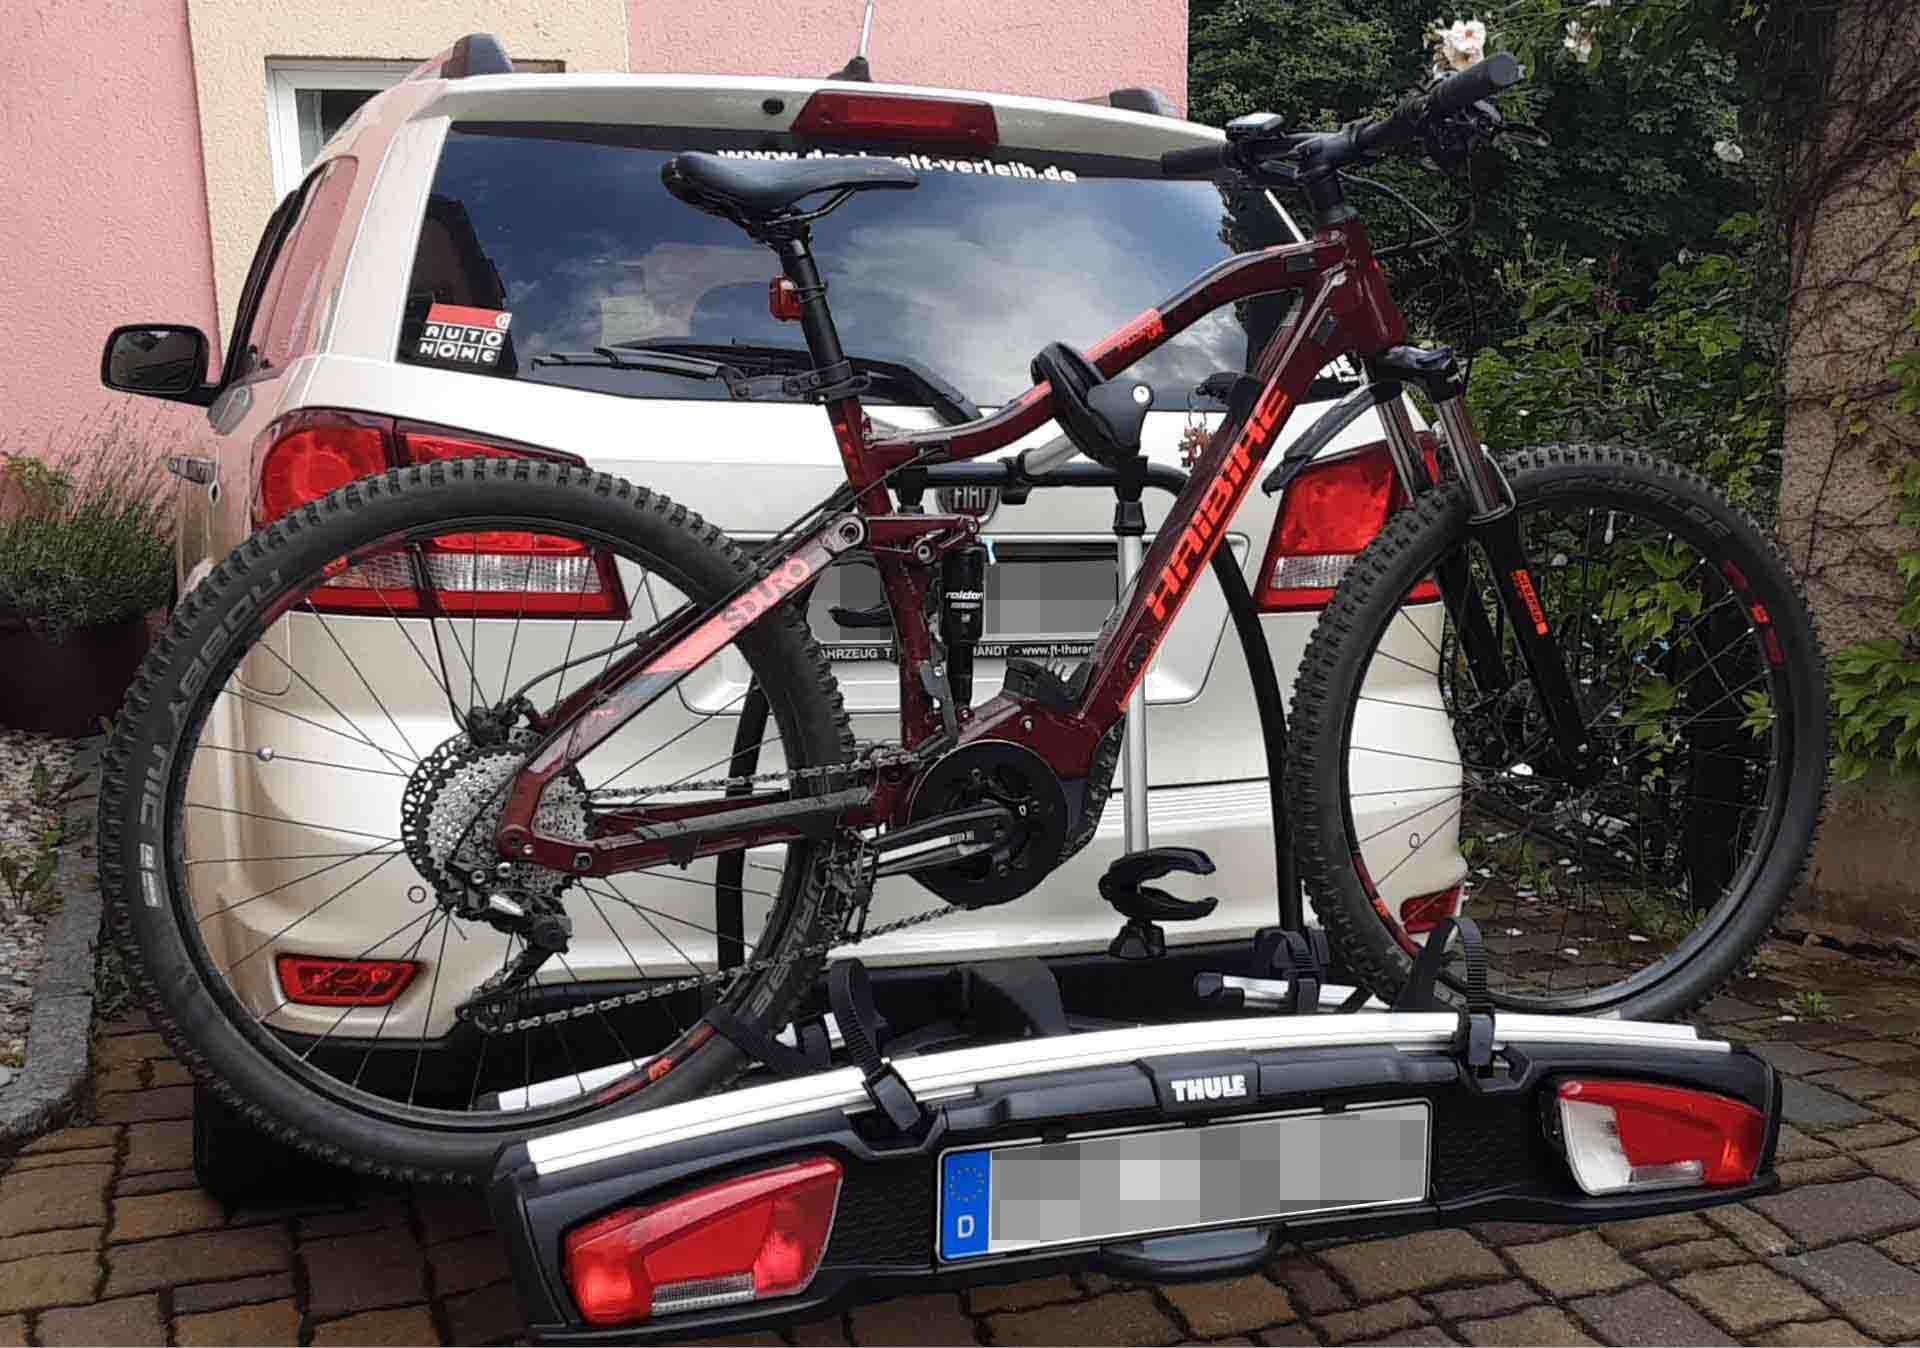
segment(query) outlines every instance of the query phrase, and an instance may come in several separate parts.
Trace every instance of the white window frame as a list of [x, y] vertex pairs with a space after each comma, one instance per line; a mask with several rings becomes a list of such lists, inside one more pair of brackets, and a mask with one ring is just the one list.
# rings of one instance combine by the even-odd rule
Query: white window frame
[[297, 90], [384, 90], [398, 84], [419, 63], [367, 60], [285, 60], [269, 59], [266, 72], [267, 130], [276, 200], [295, 189], [303, 178], [296, 97]]

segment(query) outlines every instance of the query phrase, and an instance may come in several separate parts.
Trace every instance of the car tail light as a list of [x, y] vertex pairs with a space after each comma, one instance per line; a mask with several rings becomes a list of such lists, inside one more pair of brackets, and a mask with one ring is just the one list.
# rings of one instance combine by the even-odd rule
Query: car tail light
[[989, 150], [1000, 143], [993, 106], [981, 101], [822, 89], [810, 96], [791, 126], [794, 136], [962, 145]]
[[1400, 906], [1400, 922], [1407, 933], [1416, 935], [1428, 933], [1443, 919], [1456, 916], [1461, 891], [1459, 885], [1448, 889], [1407, 899]]
[[1743, 1102], [1705, 1091], [1616, 1079], [1573, 1079], [1560, 1082], [1557, 1092], [1561, 1132], [1567, 1157], [1579, 1186], [1590, 1195], [1694, 1186], [1730, 1186], [1751, 1181], [1759, 1165], [1768, 1129], [1765, 1114]]
[[[335, 574], [306, 597], [322, 611], [419, 617], [431, 613], [447, 617], [626, 618], [627, 609], [613, 556], [568, 539], [519, 530], [434, 536], [415, 552], [397, 547], [340, 563]], [[534, 458], [579, 465], [578, 457], [461, 431], [345, 412], [303, 411], [282, 419], [263, 431], [256, 522], [262, 526], [352, 481], [398, 466], [468, 458]], [[421, 586], [421, 565], [429, 585]]]
[[[1289, 483], [1277, 515], [1260, 575], [1258, 599], [1262, 612], [1305, 612], [1326, 606], [1351, 562], [1407, 500], [1384, 442], [1311, 464]], [[1421, 581], [1408, 596], [1409, 602], [1432, 601], [1440, 596], [1432, 581]]]
[[567, 1235], [565, 1261], [569, 1285], [586, 1321], [601, 1325], [631, 1323], [655, 1315], [714, 1308], [800, 1292], [813, 1280], [832, 1227], [842, 1176], [840, 1162], [830, 1157], [816, 1157], [702, 1188], [654, 1206], [621, 1210], [587, 1224]]
[[348, 960], [281, 954], [277, 960], [280, 982], [288, 1002], [301, 1005], [382, 1007], [394, 1002], [417, 974], [418, 964], [405, 960]]

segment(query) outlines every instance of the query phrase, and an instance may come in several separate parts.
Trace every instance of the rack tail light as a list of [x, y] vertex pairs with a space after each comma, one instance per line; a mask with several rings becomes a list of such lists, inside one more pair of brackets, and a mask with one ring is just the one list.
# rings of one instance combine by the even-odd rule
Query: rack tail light
[[964, 146], [984, 151], [1000, 144], [993, 105], [975, 100], [876, 93], [824, 88], [810, 96], [791, 126], [792, 133], [799, 137]]
[[564, 1242], [568, 1284], [585, 1320], [596, 1325], [629, 1324], [655, 1316], [745, 1303], [804, 1291], [814, 1277], [831, 1232], [843, 1171], [837, 1159], [821, 1156], [731, 1179], [649, 1207], [622, 1209], [578, 1228]]
[[1757, 1171], [1766, 1142], [1767, 1120], [1762, 1112], [1740, 1101], [1709, 1092], [1628, 1080], [1579, 1078], [1562, 1081], [1556, 1088], [1560, 1127], [1565, 1152], [1577, 1183], [1590, 1195], [1698, 1186], [1723, 1187], [1750, 1182]]
[[[1406, 504], [1407, 496], [1395, 474], [1385, 442], [1311, 464], [1289, 483], [1277, 514], [1260, 575], [1257, 599], [1261, 611], [1270, 613], [1311, 611], [1325, 607], [1352, 561], [1379, 532], [1393, 512]], [[1438, 587], [1425, 579], [1410, 592], [1407, 602], [1425, 602], [1439, 599]]]
[[[306, 596], [321, 611], [416, 617], [626, 618], [627, 608], [613, 555], [567, 539], [520, 530], [438, 535], [413, 551], [397, 547], [339, 562], [333, 576]], [[262, 466], [254, 520], [261, 527], [351, 482], [395, 467], [467, 458], [531, 458], [580, 465], [578, 457], [455, 430], [345, 412], [303, 411], [281, 419], [263, 432], [254, 457]]]

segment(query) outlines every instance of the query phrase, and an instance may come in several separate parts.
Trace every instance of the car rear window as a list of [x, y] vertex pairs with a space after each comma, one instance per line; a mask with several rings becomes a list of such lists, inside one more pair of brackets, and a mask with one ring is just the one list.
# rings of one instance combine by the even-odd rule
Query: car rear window
[[[724, 384], [674, 374], [582, 364], [599, 347], [667, 342], [802, 346], [799, 327], [770, 317], [766, 289], [779, 264], [736, 227], [675, 201], [660, 184], [662, 163], [681, 149], [705, 149], [747, 158], [796, 153], [726, 145], [723, 133], [606, 127], [455, 124], [448, 136], [430, 193], [410, 285], [398, 357], [405, 361], [637, 397], [726, 398]], [[1205, 183], [1165, 181], [1151, 161], [1013, 151], [977, 158], [892, 148], [920, 169], [921, 186], [910, 193], [863, 193], [816, 227], [814, 242], [844, 345], [853, 356], [915, 361], [982, 406], [1003, 403], [1031, 385], [1028, 360], [1050, 340], [1087, 347], [1229, 255], [1291, 238], [1268, 201]], [[1287, 299], [1277, 296], [1220, 309], [1135, 369], [1155, 385], [1159, 407], [1183, 408], [1194, 385], [1215, 371], [1248, 369], [1249, 328], [1255, 353], [1285, 312]], [[878, 401], [922, 401], [895, 390]]]

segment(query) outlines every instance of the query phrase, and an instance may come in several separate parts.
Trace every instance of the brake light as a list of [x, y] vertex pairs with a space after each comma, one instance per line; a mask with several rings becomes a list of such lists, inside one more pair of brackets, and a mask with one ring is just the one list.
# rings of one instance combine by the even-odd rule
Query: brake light
[[320, 499], [352, 481], [386, 471], [389, 466], [388, 439], [384, 426], [375, 419], [341, 415], [304, 413], [290, 417], [261, 460], [261, 483], [256, 522], [263, 524], [282, 517], [298, 507]]
[[[1392, 513], [1408, 501], [1384, 442], [1309, 465], [1288, 486], [1275, 522], [1260, 576], [1258, 599], [1262, 612], [1297, 612], [1325, 607], [1352, 561], [1378, 533]], [[1427, 602], [1440, 597], [1436, 584], [1422, 580], [1408, 596], [1408, 602]]]
[[283, 954], [277, 958], [279, 976], [287, 1001], [300, 1005], [384, 1007], [395, 1001], [417, 974], [417, 963], [403, 960], [344, 960]]
[[1415, 935], [1429, 933], [1442, 919], [1456, 916], [1460, 894], [1459, 885], [1448, 889], [1407, 899], [1400, 905], [1400, 922], [1406, 932]]
[[965, 145], [988, 150], [999, 144], [996, 116], [991, 104], [970, 100], [823, 89], [811, 95], [792, 124], [792, 133], [804, 137]]
[[[626, 618], [627, 609], [613, 556], [571, 540], [519, 530], [440, 535], [412, 550], [397, 547], [338, 564], [333, 576], [306, 598], [321, 611], [370, 613], [399, 617]], [[355, 480], [386, 471], [389, 467], [470, 458], [536, 458], [579, 465], [578, 457], [456, 430], [346, 412], [309, 410], [290, 415], [263, 431], [256, 523], [262, 526]], [[426, 567], [428, 585], [421, 586], [420, 567]]]
[[1695, 1186], [1728, 1186], [1750, 1182], [1758, 1168], [1766, 1140], [1767, 1120], [1762, 1112], [1738, 1100], [1705, 1091], [1616, 1079], [1574, 1079], [1561, 1082], [1556, 1090], [1564, 1148], [1576, 1181], [1589, 1195]]
[[777, 277], [769, 282], [769, 313], [775, 320], [784, 322], [797, 321], [802, 317], [802, 308], [797, 287], [789, 278]]
[[621, 1210], [576, 1229], [565, 1238], [567, 1279], [585, 1320], [598, 1326], [632, 1323], [652, 1316], [719, 1307], [801, 1292], [817, 1271], [833, 1222], [842, 1176], [840, 1162], [830, 1157], [815, 1157], [711, 1185], [651, 1207]]

